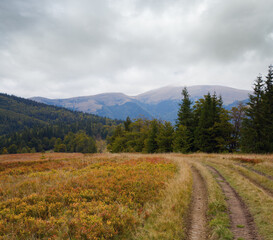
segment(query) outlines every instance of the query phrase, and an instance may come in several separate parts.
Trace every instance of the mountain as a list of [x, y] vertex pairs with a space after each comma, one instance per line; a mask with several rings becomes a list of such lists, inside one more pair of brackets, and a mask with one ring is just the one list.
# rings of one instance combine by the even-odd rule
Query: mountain
[[[107, 93], [89, 96], [69, 98], [67, 99], [51, 99], [36, 97], [30, 99], [43, 103], [63, 107], [70, 109], [99, 115], [115, 119], [125, 119], [128, 115], [132, 118], [145, 117], [149, 119], [156, 118], [169, 121], [174, 122], [177, 116], [178, 104], [181, 100], [181, 93], [183, 87], [169, 86], [153, 90], [134, 96], [128, 96], [122, 93]], [[234, 106], [239, 101], [247, 101], [250, 91], [215, 85], [199, 85], [187, 87], [192, 100], [193, 102], [201, 98], [209, 92], [213, 94], [215, 92], [219, 95], [221, 95], [225, 106]]]
[[[91, 135], [95, 135], [99, 134], [104, 125], [112, 125], [116, 123], [116, 121], [108, 119], [104, 117], [97, 116], [93, 114], [89, 114], [80, 112], [75, 112], [65, 108], [47, 105], [43, 103], [39, 103], [35, 101], [18, 97], [0, 93], [0, 135], [11, 134], [17, 132], [26, 128], [41, 128], [51, 126], [62, 126], [63, 129], [68, 128], [73, 125], [77, 125], [77, 128], [85, 128], [86, 123], [88, 123], [98, 131], [94, 131]], [[84, 130], [82, 129], [75, 129], [78, 130]], [[46, 102], [46, 99], [42, 100]]]
[[27, 99], [0, 93], [0, 154], [15, 153], [39, 152], [53, 150], [59, 152], [73, 152], [92, 153], [97, 151], [95, 140], [101, 141], [112, 134], [116, 125], [123, 121], [117, 120], [112, 120], [108, 118], [86, 113], [74, 111], [59, 107], [48, 105]]

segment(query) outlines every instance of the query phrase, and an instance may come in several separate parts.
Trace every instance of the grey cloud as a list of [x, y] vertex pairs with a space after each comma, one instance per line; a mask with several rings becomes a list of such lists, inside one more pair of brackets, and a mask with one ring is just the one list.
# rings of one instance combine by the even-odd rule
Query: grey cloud
[[[271, 18], [273, 4], [266, 0], [254, 1], [244, 0], [238, 1], [234, 0], [228, 1], [200, 0], [189, 1], [185, 0], [119, 0], [115, 1], [105, 0], [47, 0], [43, 1], [29, 0], [22, 1], [16, 0], [2, 0], [0, 4], [0, 91], [29, 97], [35, 95], [42, 95], [46, 97], [66, 97], [92, 94], [108, 91], [121, 91], [131, 94], [170, 84], [222, 84], [234, 87], [250, 88], [256, 75], [272, 62], [273, 40], [273, 22]], [[221, 73], [222, 79], [218, 78]]]
[[273, 3], [266, 0], [256, 1], [241, 0], [241, 1], [232, 0], [230, 1], [217, 1], [213, 4], [209, 5], [200, 20], [201, 22], [201, 26], [197, 26], [198, 29], [193, 29], [194, 31], [189, 36], [195, 43], [198, 50], [198, 54], [203, 53], [202, 55], [210, 58], [211, 57], [217, 61], [234, 61], [241, 58], [243, 54], [249, 51], [255, 51], [258, 55], [267, 56], [272, 58], [273, 41], [266, 41], [267, 37], [273, 30], [273, 22], [271, 18]]

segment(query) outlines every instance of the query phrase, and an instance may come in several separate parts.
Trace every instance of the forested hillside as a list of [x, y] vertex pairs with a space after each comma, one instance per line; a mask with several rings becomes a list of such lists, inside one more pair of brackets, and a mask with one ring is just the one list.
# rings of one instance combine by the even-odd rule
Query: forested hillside
[[[114, 125], [121, 122], [106, 118], [84, 113], [71, 111], [63, 108], [51, 106], [22, 98], [17, 97], [4, 94], [0, 94], [0, 152], [9, 153], [36, 151], [40, 151], [52, 149], [59, 150], [90, 152], [91, 148], [87, 149], [83, 147], [87, 142], [91, 142], [90, 138], [105, 139], [107, 135], [111, 132]], [[65, 147], [63, 142], [66, 136], [66, 142], [71, 142], [73, 137], [74, 144]], [[81, 142], [82, 147], [77, 146], [76, 141]]]

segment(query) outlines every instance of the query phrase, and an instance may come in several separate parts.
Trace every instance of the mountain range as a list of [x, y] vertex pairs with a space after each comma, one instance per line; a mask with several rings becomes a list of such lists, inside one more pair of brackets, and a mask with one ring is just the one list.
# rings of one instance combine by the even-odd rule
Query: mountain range
[[[132, 119], [140, 117], [144, 117], [149, 119], [156, 118], [169, 121], [174, 122], [177, 116], [178, 107], [182, 97], [181, 94], [183, 87], [173, 86], [167, 86], [161, 88], [149, 91], [132, 97], [122, 93], [104, 93], [95, 95], [69, 98], [65, 99], [51, 99], [40, 97], [34, 97], [30, 99], [38, 102], [67, 108], [75, 111], [79, 111], [87, 113], [97, 114], [97, 115], [114, 119], [120, 119], [124, 120], [128, 116]], [[198, 85], [187, 87], [190, 97], [193, 102], [201, 98], [209, 92], [213, 95], [214, 91], [218, 96], [221, 95], [223, 100], [224, 106], [229, 109], [240, 101], [246, 102], [251, 91], [237, 89], [229, 87], [216, 85]]]

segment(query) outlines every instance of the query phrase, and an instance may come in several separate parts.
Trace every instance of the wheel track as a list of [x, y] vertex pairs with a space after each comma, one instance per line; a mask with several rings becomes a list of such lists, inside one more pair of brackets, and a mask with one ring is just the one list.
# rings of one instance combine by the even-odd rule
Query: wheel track
[[208, 166], [208, 167], [215, 176], [216, 179], [226, 197], [226, 200], [228, 205], [230, 218], [231, 222], [231, 230], [234, 236], [234, 239], [255, 240], [261, 240], [257, 233], [253, 218], [241, 198], [238, 194], [230, 185], [225, 179], [214, 167]]
[[235, 165], [243, 167], [258, 174], [267, 178], [272, 181], [273, 181], [273, 177], [266, 174], [258, 170], [252, 168], [248, 166], [243, 165], [245, 164], [235, 163]]
[[190, 216], [189, 227], [187, 235], [187, 239], [190, 240], [205, 240], [207, 236], [207, 232], [206, 225], [207, 221], [206, 217], [207, 205], [207, 192], [205, 183], [202, 177], [198, 171], [198, 170], [193, 167], [192, 166], [193, 180], [193, 190], [192, 201], [190, 209]]
[[[245, 174], [236, 169], [235, 169], [238, 173], [239, 174], [243, 176], [243, 177], [247, 179], [257, 187], [261, 189], [262, 191], [268, 195], [273, 198], [273, 192], [272, 190], [267, 188], [264, 186], [263, 186], [258, 182], [251, 178]], [[251, 171], [250, 169], [246, 168], [247, 169]], [[263, 176], [265, 175], [260, 175]], [[255, 170], [254, 172], [256, 172]]]

